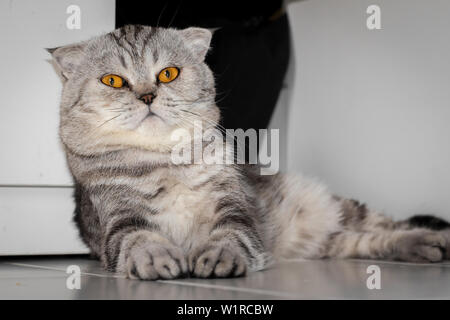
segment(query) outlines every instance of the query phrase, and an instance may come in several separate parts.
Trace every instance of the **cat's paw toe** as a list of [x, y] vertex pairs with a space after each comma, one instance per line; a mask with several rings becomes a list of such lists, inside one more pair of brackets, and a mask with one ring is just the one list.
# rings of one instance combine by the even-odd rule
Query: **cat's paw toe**
[[439, 232], [443, 237], [444, 237], [446, 241], [444, 253], [444, 259], [446, 260], [450, 260], [450, 229], [446, 229]]
[[419, 258], [418, 261], [424, 260], [430, 262], [438, 262], [443, 260], [443, 255], [441, 250], [439, 247], [435, 247], [426, 245], [421, 245], [416, 248], [416, 253]]
[[446, 239], [440, 233], [429, 231], [413, 233], [401, 238], [396, 245], [397, 257], [400, 260], [412, 262], [438, 262], [443, 260], [446, 246]]
[[243, 276], [246, 272], [247, 267], [245, 259], [239, 251], [233, 248], [220, 245], [212, 245], [208, 246], [205, 246], [194, 251], [189, 258], [189, 269], [192, 275], [199, 278], [218, 277], [218, 278]]
[[179, 248], [172, 246], [151, 245], [150, 247], [132, 248], [127, 260], [126, 273], [129, 278], [147, 280], [168, 279], [172, 279], [184, 276], [188, 271], [186, 259], [182, 250]]

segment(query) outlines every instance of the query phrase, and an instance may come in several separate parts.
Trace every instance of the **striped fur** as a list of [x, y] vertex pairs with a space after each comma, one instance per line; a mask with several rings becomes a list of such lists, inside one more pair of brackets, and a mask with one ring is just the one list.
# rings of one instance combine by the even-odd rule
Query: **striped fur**
[[[260, 176], [256, 166], [190, 164], [174, 166], [169, 153], [174, 144], [170, 137], [174, 130], [181, 128], [193, 132], [196, 119], [207, 127], [219, 123], [219, 111], [215, 104], [214, 77], [203, 61], [212, 35], [208, 30], [196, 28], [180, 30], [133, 26], [127, 26], [88, 41], [50, 50], [55, 64], [61, 73], [64, 83], [61, 104], [60, 136], [76, 186], [75, 197], [76, 203], [75, 220], [82, 238], [107, 269], [141, 279], [169, 279], [188, 275], [203, 277], [219, 277], [240, 276], [249, 271], [263, 269], [277, 259], [341, 257], [395, 259], [410, 261], [439, 261], [448, 257], [450, 238], [446, 228], [435, 232], [418, 223], [420, 219], [395, 222], [355, 201], [334, 196], [320, 183], [300, 177], [282, 175]], [[105, 74], [118, 74], [127, 80], [129, 87], [116, 89], [105, 86], [98, 80]], [[180, 70], [179, 78], [168, 84], [158, 83], [157, 76], [159, 70], [174, 65]], [[150, 108], [138, 98], [148, 93], [155, 95]]]

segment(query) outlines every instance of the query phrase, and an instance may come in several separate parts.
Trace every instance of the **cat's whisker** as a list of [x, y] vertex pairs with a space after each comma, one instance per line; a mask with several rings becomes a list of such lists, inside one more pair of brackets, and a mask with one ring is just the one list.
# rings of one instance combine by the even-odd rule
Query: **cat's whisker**
[[158, 17], [156, 25], [156, 28], [160, 27], [159, 26], [160, 20], [167, 6], [168, 2], [166, 2]]
[[115, 119], [122, 115], [122, 113], [109, 119], [105, 121], [100, 125], [95, 128], [98, 128]]
[[178, 5], [174, 13], [174, 14], [171, 19], [167, 27], [168, 28], [170, 28], [175, 18], [178, 13], [179, 10], [182, 3], [182, 2], [181, 0], [178, 4]]
[[221, 125], [217, 122], [215, 122], [196, 113], [188, 110], [182, 109], [180, 109], [180, 110], [191, 114], [195, 116], [212, 124], [217, 127], [217, 129], [226, 134], [230, 137], [234, 138], [233, 139], [233, 141], [235, 137], [232, 136], [227, 133], [227, 129]]
[[191, 118], [193, 115], [194, 117], [190, 119], [194, 119], [194, 120], [191, 124], [195, 126], [195, 120], [206, 121], [207, 122], [211, 124], [211, 126], [218, 130], [224, 134], [235, 142], [239, 152], [243, 155], [245, 155], [244, 149], [235, 136], [230, 135], [225, 128], [217, 123], [212, 121], [209, 119], [202, 117], [199, 115], [193, 112], [187, 110], [181, 109], [178, 110], [186, 112], [190, 114], [191, 114]]

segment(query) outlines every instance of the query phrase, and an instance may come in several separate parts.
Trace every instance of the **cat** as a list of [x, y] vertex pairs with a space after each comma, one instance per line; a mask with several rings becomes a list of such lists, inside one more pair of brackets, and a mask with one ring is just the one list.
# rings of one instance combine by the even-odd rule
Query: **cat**
[[178, 128], [193, 130], [193, 119], [205, 124], [218, 124], [221, 115], [215, 103], [214, 76], [204, 61], [212, 36], [211, 30], [194, 27], [181, 30], [134, 25], [129, 25], [80, 43], [48, 49], [63, 82], [59, 134], [75, 184], [75, 220], [82, 239], [107, 270], [135, 279], [170, 279], [188, 276], [203, 278], [242, 276], [251, 271], [262, 270], [280, 259], [359, 258], [397, 260], [412, 262], [436, 262], [450, 258], [450, 233], [445, 221], [432, 217], [422, 216], [402, 221], [394, 221], [356, 201], [335, 196], [323, 185], [312, 179], [287, 174], [260, 175], [257, 165], [216, 164], [190, 164], [174, 165], [171, 161], [170, 151], [174, 144], [171, 133]]

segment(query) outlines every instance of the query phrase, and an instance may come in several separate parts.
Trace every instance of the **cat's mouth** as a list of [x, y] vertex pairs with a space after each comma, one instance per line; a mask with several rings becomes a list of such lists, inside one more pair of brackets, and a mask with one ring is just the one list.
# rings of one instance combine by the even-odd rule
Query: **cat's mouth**
[[143, 121], [145, 121], [147, 119], [154, 117], [156, 117], [160, 119], [164, 122], [165, 122], [163, 118], [159, 115], [150, 109], [150, 107], [149, 106], [148, 111], [147, 115], [144, 117]]

